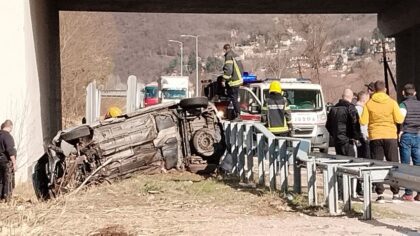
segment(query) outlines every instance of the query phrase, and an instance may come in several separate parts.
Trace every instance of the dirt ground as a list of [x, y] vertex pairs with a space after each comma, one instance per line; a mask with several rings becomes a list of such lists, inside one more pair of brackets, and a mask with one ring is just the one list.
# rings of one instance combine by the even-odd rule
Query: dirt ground
[[[153, 176], [137, 176], [109, 184], [93, 187], [76, 195], [70, 195], [45, 203], [38, 202], [34, 197], [30, 186], [22, 186], [16, 190], [14, 201], [0, 204], [0, 235], [223, 235], [381, 235], [420, 235], [420, 219], [414, 215], [407, 215], [397, 209], [374, 205], [374, 221], [358, 221], [360, 204], [355, 204], [355, 213], [347, 216], [329, 217], [324, 208], [310, 208], [305, 205], [305, 198], [296, 195], [293, 200], [287, 202], [277, 194], [264, 190], [242, 188], [231, 181], [225, 182], [186, 173], [173, 173]], [[420, 210], [420, 204], [413, 206]]]

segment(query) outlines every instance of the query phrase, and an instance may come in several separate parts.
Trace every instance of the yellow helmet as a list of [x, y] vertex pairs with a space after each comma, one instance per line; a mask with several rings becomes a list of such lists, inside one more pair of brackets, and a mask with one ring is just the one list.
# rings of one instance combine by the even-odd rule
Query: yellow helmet
[[122, 111], [117, 107], [114, 106], [109, 108], [106, 115], [105, 114], [105, 119], [118, 117], [118, 116], [122, 115]]
[[279, 81], [274, 81], [272, 82], [271, 83], [269, 88], [269, 92], [272, 93], [280, 93], [280, 94], [282, 93], [282, 89], [281, 84]]

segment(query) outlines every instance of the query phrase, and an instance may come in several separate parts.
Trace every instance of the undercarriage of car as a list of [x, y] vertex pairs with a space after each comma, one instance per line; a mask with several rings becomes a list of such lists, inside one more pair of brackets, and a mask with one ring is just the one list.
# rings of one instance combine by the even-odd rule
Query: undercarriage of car
[[163, 172], [171, 169], [186, 170], [198, 173], [207, 173], [215, 171], [224, 152], [225, 146], [222, 127], [213, 105], [209, 104], [206, 97], [183, 99], [180, 103], [165, 103], [149, 107], [115, 118], [109, 119], [90, 125], [81, 125], [64, 131], [60, 131], [48, 146], [46, 152], [37, 162], [34, 168], [32, 177], [34, 189], [38, 198], [44, 200], [74, 191], [87, 184], [97, 184], [128, 176], [133, 173], [148, 174]]

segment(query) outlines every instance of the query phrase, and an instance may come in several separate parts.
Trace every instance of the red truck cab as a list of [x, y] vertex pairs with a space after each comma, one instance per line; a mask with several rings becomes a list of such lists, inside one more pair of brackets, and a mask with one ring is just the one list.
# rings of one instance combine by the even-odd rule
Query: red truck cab
[[145, 107], [146, 107], [158, 104], [159, 102], [158, 84], [153, 83], [145, 86], [145, 90], [144, 103]]

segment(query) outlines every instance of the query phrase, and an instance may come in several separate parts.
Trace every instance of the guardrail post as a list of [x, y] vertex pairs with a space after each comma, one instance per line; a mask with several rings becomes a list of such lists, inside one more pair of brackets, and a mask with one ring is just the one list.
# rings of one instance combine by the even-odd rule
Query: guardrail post
[[230, 142], [232, 161], [232, 174], [236, 175], [238, 172], [238, 167], [237, 169], [238, 163], [238, 148], [236, 144], [237, 140], [235, 139], [237, 139], [238, 127], [236, 123], [231, 123], [230, 128]]
[[133, 112], [136, 110], [136, 106], [137, 102], [136, 99], [137, 99], [136, 95], [137, 91], [137, 80], [136, 76], [132, 75], [131, 74], [128, 78], [127, 83], [126, 105], [126, 112], [128, 113]]
[[370, 172], [363, 172], [363, 178], [364, 196], [363, 211], [363, 215], [362, 219], [365, 220], [370, 220], [372, 216], [372, 207], [371, 202], [372, 196], [372, 182]]
[[86, 89], [87, 94], [86, 97], [86, 114], [85, 116], [87, 124], [91, 124], [98, 120], [100, 115], [99, 112], [100, 112], [101, 98], [101, 92], [97, 89], [96, 85], [96, 81], [90, 82]]
[[328, 179], [328, 171], [324, 169], [323, 172], [323, 201], [325, 205], [328, 205], [329, 186]]
[[287, 193], [288, 189], [288, 173], [287, 168], [288, 168], [287, 164], [288, 164], [287, 160], [288, 158], [287, 153], [287, 149], [286, 140], [279, 139], [278, 142], [279, 151], [277, 157], [279, 160], [280, 169], [279, 167], [280, 175], [280, 188], [279, 188], [282, 193]]
[[351, 194], [352, 178], [350, 178], [350, 176], [346, 174], [343, 174], [343, 197], [344, 207], [344, 211], [347, 212], [351, 211]]
[[275, 155], [276, 143], [277, 145], [276, 139], [272, 138], [268, 138], [268, 153], [267, 151], [269, 162], [269, 183], [270, 191], [272, 191], [276, 189], [276, 176], [275, 159]]
[[245, 178], [245, 151], [246, 151], [244, 147], [244, 125], [240, 123], [237, 123], [238, 127], [237, 140], [236, 144], [238, 148], [238, 167], [237, 165], [238, 171], [238, 176], [240, 179], [240, 181], [243, 181]]
[[351, 178], [351, 182], [349, 183], [353, 184], [351, 186], [351, 195], [353, 198], [357, 198], [357, 191], [356, 193], [357, 185], [358, 181], [357, 178]]
[[338, 214], [338, 184], [337, 179], [336, 166], [334, 165], [328, 165], [327, 169], [328, 179], [329, 192], [328, 197], [328, 206], [330, 214], [334, 215]]
[[312, 161], [308, 161], [307, 164], [307, 174], [308, 194], [308, 199], [309, 205], [317, 205], [317, 201], [316, 174], [316, 165], [314, 160]]
[[257, 136], [257, 147], [258, 165], [258, 185], [263, 186], [265, 186], [265, 174], [264, 159], [266, 155], [266, 151], [264, 149], [265, 145], [265, 141], [263, 137], [263, 134], [258, 133]]
[[[294, 150], [292, 154], [293, 156], [293, 162], [294, 173], [293, 171], [294, 177], [293, 179], [294, 183], [294, 192], [300, 194], [301, 192], [301, 172], [300, 161], [297, 157], [297, 151]], [[293, 141], [293, 149], [297, 149], [299, 146], [299, 141]]]
[[254, 182], [253, 169], [254, 164], [253, 147], [253, 137], [252, 132], [253, 134], [253, 129], [251, 125], [249, 124], [246, 125], [245, 133], [246, 153], [246, 177], [245, 177], [247, 182], [248, 181]]

